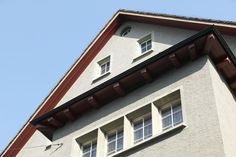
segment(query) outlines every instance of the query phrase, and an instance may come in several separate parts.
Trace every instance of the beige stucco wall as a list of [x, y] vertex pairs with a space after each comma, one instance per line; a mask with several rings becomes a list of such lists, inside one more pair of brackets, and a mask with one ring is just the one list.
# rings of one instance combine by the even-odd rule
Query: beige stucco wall
[[217, 72], [214, 67], [215, 66], [210, 66], [210, 70], [212, 79], [212, 86], [213, 86], [216, 103], [220, 125], [221, 133], [222, 131], [222, 136], [225, 152], [225, 156], [228, 157], [235, 157], [236, 153], [236, 133], [235, 135], [236, 129], [236, 105], [234, 96], [233, 96], [228, 87], [225, 81]]
[[[155, 25], [139, 23], [131, 22], [127, 22], [121, 26], [99, 53], [89, 65], [74, 84], [65, 95], [56, 107], [81, 94], [115, 76], [134, 66], [151, 57], [174, 45], [196, 33], [196, 32], [188, 30], [180, 29], [171, 27], [167, 27]], [[146, 56], [134, 62], [134, 59], [138, 57], [141, 54], [139, 45], [137, 41], [141, 38], [151, 33], [152, 34], [153, 46], [153, 52]], [[99, 67], [97, 63], [101, 60], [107, 57], [107, 56], [111, 56], [111, 74], [108, 76], [94, 83], [92, 83], [94, 79], [98, 78], [99, 74]], [[131, 32], [127, 36], [123, 37], [119, 36], [121, 31], [125, 26], [131, 26], [132, 28]]]
[[[127, 156], [151, 156], [160, 156], [177, 157], [181, 156], [186, 157], [224, 157], [224, 149], [220, 129], [213, 87], [210, 68], [211, 64], [208, 59], [204, 57], [181, 68], [164, 75], [152, 83], [145, 86], [133, 92], [122, 98], [116, 100], [98, 110], [92, 111], [82, 116], [73, 123], [69, 123], [64, 127], [55, 132], [54, 137], [53, 144], [59, 143], [63, 143], [63, 146], [56, 150], [56, 151], [52, 149], [47, 152], [43, 151], [46, 154], [40, 156], [61, 157], [76, 155], [78, 156], [77, 152], [75, 139], [122, 116], [155, 100], [166, 94], [170, 93], [175, 90], [181, 88], [181, 98], [185, 122], [188, 125], [181, 132], [173, 136], [169, 137], [158, 143], [154, 143], [135, 152], [127, 151]], [[25, 157], [32, 156], [32, 153], [42, 153], [42, 149], [35, 149], [30, 152], [17, 155], [20, 157]]]

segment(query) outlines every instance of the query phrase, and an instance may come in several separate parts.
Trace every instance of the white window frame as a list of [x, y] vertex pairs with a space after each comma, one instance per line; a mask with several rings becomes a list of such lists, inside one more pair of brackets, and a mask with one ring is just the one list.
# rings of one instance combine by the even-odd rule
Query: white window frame
[[[97, 139], [93, 139], [95, 140], [92, 140], [83, 144], [82, 143], [81, 149], [82, 147], [81, 151], [82, 149], [81, 153], [81, 157], [83, 157], [88, 151], [90, 155], [88, 156], [91, 157], [92, 157], [92, 152], [94, 149], [93, 150], [93, 145], [96, 144], [96, 148], [95, 146], [96, 152], [95, 150], [96, 154], [95, 157], [97, 156]], [[84, 151], [84, 147], [90, 145], [90, 147], [89, 152], [88, 150], [85, 154]]]
[[99, 69], [96, 69], [100, 72], [96, 74], [100, 75], [98, 76], [101, 77], [107, 74], [111, 71], [111, 56], [108, 56], [106, 57], [101, 60], [97, 62]]
[[[148, 39], [146, 40], [141, 43], [140, 42], [141, 53], [143, 54], [151, 50], [152, 48], [152, 39]], [[150, 42], [150, 49], [148, 43]], [[145, 46], [143, 46], [141, 45], [145, 44]], [[144, 47], [145, 49], [143, 52]]]
[[[149, 52], [153, 50], [153, 44], [152, 33], [150, 33], [146, 35], [138, 40], [140, 51], [141, 54], [147, 54], [145, 53]], [[145, 46], [144, 47], [141, 45], [145, 44]], [[148, 42], [150, 42], [149, 46], [148, 43]], [[142, 49], [146, 48], [145, 49], [145, 50]]]
[[109, 72], [110, 70], [110, 60], [107, 61], [101, 64], [99, 64], [100, 66], [100, 75], [103, 75]]
[[[121, 127], [120, 127], [108, 132], [106, 135], [107, 145], [107, 156], [109, 156], [116, 153], [120, 151], [124, 148], [124, 130], [123, 126]], [[110, 152], [108, 152], [108, 147], [109, 143], [114, 142], [115, 140], [115, 150], [114, 150]], [[117, 148], [117, 143], [119, 139], [120, 139], [123, 138], [122, 148], [119, 150]], [[116, 137], [115, 139], [109, 142], [108, 139], [109, 141], [108, 137], [109, 139], [109, 135], [114, 134], [115, 132]], [[118, 138], [118, 133], [121, 132], [122, 132], [123, 135], [121, 135], [123, 136]]]
[[[183, 123], [184, 119], [183, 121], [183, 116], [182, 105], [180, 100], [177, 100], [173, 102], [168, 104], [161, 108], [161, 112], [160, 113], [161, 117], [162, 131], [164, 131], [173, 127], [182, 123]], [[176, 112], [174, 113], [181, 112], [181, 117], [182, 117], [181, 121], [180, 121], [176, 123], [174, 123], [174, 116], [173, 107], [180, 105], [178, 106], [180, 106], [180, 110], [179, 110]], [[167, 126], [164, 127], [163, 124], [163, 119], [169, 116], [170, 116], [171, 116], [171, 125]], [[169, 109], [170, 109], [170, 114], [167, 115], [163, 117], [162, 114], [163, 111], [168, 109]]]
[[[151, 113], [148, 113], [144, 115], [133, 120], [132, 124], [133, 130], [133, 140], [134, 144], [136, 144], [140, 142], [153, 136], [153, 128], [152, 128], [153, 126], [152, 121], [152, 117]], [[152, 123], [148, 125], [151, 125], [152, 131], [151, 135], [145, 138], [144, 134], [145, 130], [143, 129], [147, 126], [144, 126], [144, 122], [146, 118], [147, 119], [148, 118], [150, 118], [151, 122]], [[141, 128], [138, 128], [137, 130], [134, 129], [135, 123], [140, 122], [138, 121], [142, 121], [142, 133], [142, 138], [140, 139], [135, 139], [135, 131], [139, 130], [140, 129], [141, 129]]]

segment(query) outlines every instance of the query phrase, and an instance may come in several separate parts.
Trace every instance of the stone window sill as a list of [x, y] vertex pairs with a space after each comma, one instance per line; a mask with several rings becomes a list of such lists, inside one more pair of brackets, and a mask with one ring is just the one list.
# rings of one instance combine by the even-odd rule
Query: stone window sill
[[133, 63], [145, 57], [153, 52], [153, 49], [152, 49], [148, 50], [148, 51], [143, 53], [137, 57], [135, 58], [134, 58], [132, 63]]
[[92, 84], [95, 83], [104, 78], [111, 74], [111, 72], [108, 72], [100, 76], [92, 81]]
[[160, 133], [160, 134], [152, 136], [152, 137], [147, 139], [128, 148], [116, 153], [117, 154], [113, 154], [110, 156], [108, 157], [112, 157], [125, 156], [125, 154], [134, 149], [138, 149], [136, 148], [141, 147], [145, 145], [146, 144], [153, 143], [151, 142], [156, 141], [156, 143], [157, 143], [168, 137], [177, 133], [183, 130], [187, 125], [184, 123], [180, 123], [182, 124], [179, 124]]

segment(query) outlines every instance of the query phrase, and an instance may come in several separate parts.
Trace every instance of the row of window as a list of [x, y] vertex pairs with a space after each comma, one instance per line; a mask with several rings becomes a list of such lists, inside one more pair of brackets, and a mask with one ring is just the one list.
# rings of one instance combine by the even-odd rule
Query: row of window
[[[132, 137], [133, 142], [133, 146], [153, 136], [153, 127], [158, 125], [153, 125], [155, 121], [152, 119], [156, 117], [154, 116], [161, 116], [157, 119], [160, 119], [161, 126], [161, 130], [164, 131], [173, 127], [183, 122], [182, 109], [180, 100], [178, 100], [163, 106], [159, 109], [158, 114], [159, 115], [153, 115], [151, 111], [147, 109], [148, 107], [147, 105], [144, 109], [140, 109], [145, 113], [142, 113], [142, 111], [134, 111], [134, 114], [132, 113], [131, 117], [135, 117], [135, 119], [131, 118], [130, 120], [132, 128], [132, 133], [128, 135]], [[123, 125], [117, 124], [121, 126], [115, 128], [110, 131], [104, 133], [106, 136], [106, 155], [109, 156], [120, 151], [124, 148], [124, 123], [122, 124]], [[94, 139], [85, 143], [87, 144], [81, 144], [82, 156], [83, 157], [96, 157], [97, 145], [97, 139], [96, 138]], [[118, 123], [120, 122], [116, 122], [114, 123]]]
[[[138, 41], [138, 42], [140, 46], [140, 50], [141, 54], [144, 54], [148, 52], [152, 49], [152, 43], [151, 34], [148, 35], [144, 37], [139, 40]], [[98, 64], [100, 67], [100, 75], [104, 75], [110, 71], [110, 57], [108, 57], [98, 62]]]

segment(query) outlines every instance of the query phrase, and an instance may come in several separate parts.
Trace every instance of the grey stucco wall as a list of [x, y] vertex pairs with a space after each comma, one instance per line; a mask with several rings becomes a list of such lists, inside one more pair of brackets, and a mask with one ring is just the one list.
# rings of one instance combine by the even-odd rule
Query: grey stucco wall
[[[98, 54], [89, 65], [57, 105], [56, 107], [81, 94], [115, 76], [134, 66], [155, 55], [170, 47], [187, 38], [196, 33], [195, 31], [181, 29], [170, 27], [140, 23], [132, 22], [128, 22], [123, 24], [111, 38]], [[146, 35], [152, 33], [153, 47], [153, 52], [146, 56], [134, 62], [134, 59], [141, 55], [140, 48], [138, 42], [138, 40]], [[99, 70], [100, 72], [99, 65], [96, 63], [108, 56], [111, 56], [111, 74], [104, 78], [94, 83], [92, 83], [95, 79], [99, 77]], [[131, 26], [132, 28], [131, 32], [127, 36], [123, 37], [119, 36], [121, 31], [125, 26]]]
[[[187, 127], [181, 132], [158, 143], [153, 143], [153, 144], [143, 148], [137, 152], [127, 151], [127, 156], [160, 156], [177, 157], [181, 156], [186, 157], [224, 157], [224, 152], [220, 129], [214, 96], [209, 67], [211, 63], [204, 57], [177, 70], [175, 70], [163, 76], [152, 83], [145, 86], [136, 91], [105, 106], [98, 110], [92, 111], [82, 116], [73, 123], [68, 124], [54, 134], [54, 139], [52, 143], [63, 143], [63, 146], [57, 150], [53, 149], [49, 150], [40, 156], [61, 157], [69, 156], [73, 153], [76, 153], [74, 149], [75, 139], [79, 137], [120, 117], [155, 100], [159, 97], [179, 88], [181, 88], [181, 99], [183, 107], [184, 117]], [[30, 153], [42, 153], [42, 149], [38, 150], [28, 150], [29, 153], [19, 154], [19, 157], [28, 157]]]
[[222, 134], [223, 144], [224, 144], [225, 156], [228, 157], [235, 157], [236, 155], [236, 133], [235, 135], [236, 129], [236, 107], [235, 98], [228, 87], [227, 84], [223, 78], [219, 75], [213, 65], [212, 67], [211, 65], [210, 69], [212, 80], [212, 86], [213, 86], [216, 103], [218, 113], [218, 117]]

